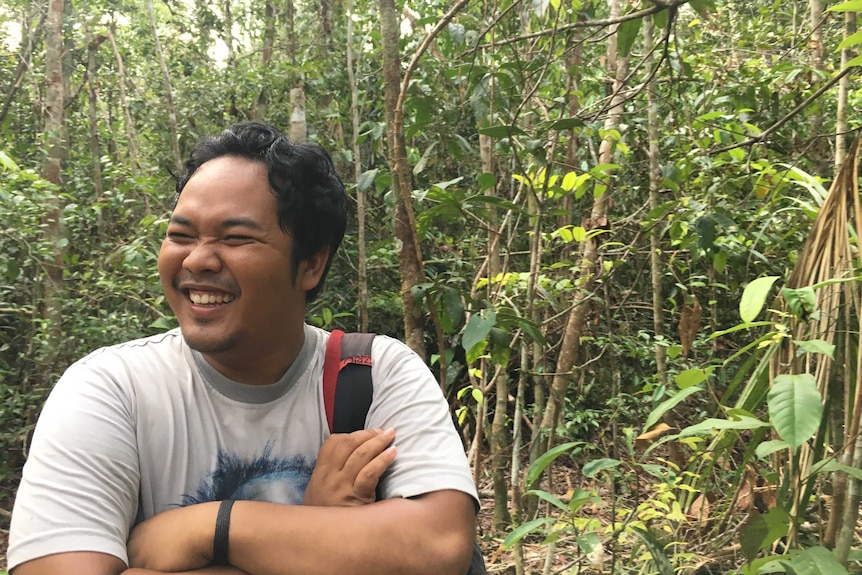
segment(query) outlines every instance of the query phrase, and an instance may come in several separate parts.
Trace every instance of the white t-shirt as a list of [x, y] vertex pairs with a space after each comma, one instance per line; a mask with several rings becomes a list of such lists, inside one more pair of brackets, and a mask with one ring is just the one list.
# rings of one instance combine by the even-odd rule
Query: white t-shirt
[[[72, 365], [55, 386], [39, 418], [13, 510], [7, 561], [9, 568], [53, 552], [96, 551], [113, 555], [127, 562], [126, 541], [132, 526], [156, 514], [178, 506], [232, 498], [300, 505], [319, 450], [328, 434], [321, 383], [328, 332], [306, 325], [304, 346], [290, 368], [277, 383], [266, 386], [243, 385], [225, 378], [187, 346], [179, 330], [98, 350]], [[403, 344], [389, 337], [377, 336], [372, 347], [373, 398], [365, 428], [396, 429], [397, 457], [381, 481], [382, 498], [409, 497], [444, 489], [456, 489], [477, 498], [466, 457], [439, 386], [423, 361]]]

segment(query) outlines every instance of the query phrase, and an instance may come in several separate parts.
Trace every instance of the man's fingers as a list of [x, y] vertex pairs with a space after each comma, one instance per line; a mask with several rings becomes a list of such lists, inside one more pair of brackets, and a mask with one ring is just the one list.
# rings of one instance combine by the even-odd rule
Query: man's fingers
[[396, 449], [393, 444], [385, 449], [360, 470], [356, 477], [354, 484], [354, 492], [368, 498], [373, 499], [375, 495], [375, 490], [383, 474], [395, 459]]
[[376, 435], [367, 439], [360, 445], [356, 447], [343, 466], [343, 472], [348, 475], [355, 477], [360, 473], [362, 469], [391, 445], [394, 440], [395, 435], [394, 430], [381, 431]]
[[322, 463], [327, 468], [332, 471], [338, 472], [343, 470], [347, 462], [356, 450], [370, 440], [378, 436], [383, 431], [376, 429], [366, 429], [347, 434], [333, 434], [325, 441], [318, 454], [318, 464]]

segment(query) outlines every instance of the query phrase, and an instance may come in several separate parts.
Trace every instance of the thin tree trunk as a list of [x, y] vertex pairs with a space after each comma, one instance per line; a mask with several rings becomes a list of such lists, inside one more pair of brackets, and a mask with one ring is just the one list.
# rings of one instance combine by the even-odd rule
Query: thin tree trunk
[[[662, 178], [659, 160], [658, 107], [655, 79], [650, 79], [646, 87], [648, 107], [649, 204], [652, 211], [659, 206], [659, 188]], [[661, 253], [661, 231], [656, 225], [650, 232], [650, 253], [654, 334], [657, 340], [664, 335], [664, 322], [662, 284], [664, 271]], [[653, 68], [654, 33], [652, 19], [646, 17], [643, 22], [646, 59], [645, 64], [647, 71]], [[665, 384], [667, 377], [667, 347], [658, 342], [655, 347], [656, 371], [660, 382]]]
[[61, 333], [62, 319], [63, 249], [62, 245], [63, 231], [60, 216], [62, 206], [59, 194], [61, 185], [62, 163], [66, 153], [66, 145], [64, 141], [64, 118], [65, 90], [63, 72], [63, 30], [64, 0], [50, 0], [46, 19], [45, 54], [46, 97], [45, 124], [44, 132], [47, 136], [48, 152], [43, 171], [43, 178], [57, 186], [57, 193], [51, 200], [43, 220], [45, 236], [53, 247], [54, 253], [51, 261], [46, 264], [47, 274], [45, 285], [43, 316], [49, 323], [51, 333], [57, 337]]
[[114, 30], [115, 26], [112, 24], [111, 29], [108, 33], [108, 37], [110, 41], [117, 66], [117, 80], [121, 105], [124, 116], [124, 126], [127, 142], [127, 150], [129, 158], [129, 164], [132, 170], [136, 170], [139, 168], [138, 161], [139, 156], [136, 137], [136, 130], [129, 106], [126, 88], [125, 69], [123, 60], [116, 43], [115, 39]]
[[394, 235], [401, 244], [399, 251], [399, 267], [401, 275], [401, 297], [404, 317], [405, 343], [422, 357], [426, 358], [426, 349], [424, 341], [424, 319], [419, 305], [411, 292], [412, 288], [424, 281], [424, 271], [418, 246], [415, 240], [415, 228], [412, 207], [409, 203], [412, 191], [412, 178], [407, 166], [405, 146], [403, 133], [397, 128], [396, 113], [401, 81], [399, 43], [400, 31], [397, 9], [393, 0], [379, 0], [384, 86], [384, 101], [386, 110], [389, 151], [389, 161], [396, 201], [394, 220]]
[[90, 125], [90, 147], [93, 169], [93, 187], [94, 197], [97, 201], [102, 198], [103, 190], [101, 167], [101, 148], [97, 115], [98, 98], [96, 53], [99, 47], [107, 38], [106, 36], [99, 36], [89, 42], [88, 49], [87, 81], [88, 85], [88, 117]]
[[47, 16], [47, 12], [42, 14], [38, 23], [31, 33], [22, 39], [18, 65], [14, 75], [14, 79], [7, 92], [0, 110], [0, 126], [5, 121], [15, 96], [23, 83], [27, 71], [31, 66], [31, 59], [34, 46], [43, 32], [44, 24]]
[[234, 25], [231, 6], [231, 0], [224, 0], [222, 5], [224, 22], [224, 30], [222, 38], [226, 47], [228, 67], [232, 69], [235, 61], [235, 53], [233, 33], [233, 25]]
[[[811, 85], [820, 84], [826, 73], [825, 64], [825, 48], [823, 40], [823, 25], [825, 18], [823, 0], [809, 0], [809, 5], [811, 32], [810, 40], [808, 44], [810, 49], [809, 62], [814, 75], [811, 79]], [[810, 133], [812, 140], [812, 145], [806, 155], [813, 160], [818, 175], [826, 177], [828, 169], [828, 144], [824, 137], [824, 118], [822, 107], [816, 107], [812, 112], [809, 119]]]
[[304, 91], [302, 87], [297, 87], [290, 90], [291, 112], [289, 138], [296, 143], [305, 143], [307, 139], [306, 102]]
[[[272, 58], [275, 39], [275, 29], [276, 25], [274, 0], [266, 0], [264, 14], [264, 29], [261, 64], [262, 68], [262, 74], [264, 78], [269, 77], [269, 70]], [[256, 121], [262, 121], [266, 116], [269, 102], [268, 87], [265, 83], [261, 88], [256, 102], [253, 109], [252, 119]], [[304, 96], [302, 99], [302, 120], [304, 125]], [[293, 112], [291, 118], [291, 132], [293, 132]], [[292, 106], [294, 96], [293, 91], [291, 91], [291, 96]], [[303, 137], [302, 143], [306, 140]], [[294, 139], [292, 135], [290, 139]], [[301, 140], [293, 140], [298, 142]]]
[[[839, 79], [837, 99], [836, 130], [834, 159], [835, 173], [839, 170], [846, 154], [847, 146], [846, 134], [849, 128], [847, 117], [847, 109], [850, 84], [850, 78], [848, 74]], [[845, 40], [856, 32], [856, 13], [849, 11], [844, 15], [844, 27], [843, 36]], [[844, 69], [849, 61], [853, 56], [853, 47], [847, 47], [841, 50], [841, 69]]]
[[362, 171], [361, 148], [358, 141], [360, 126], [360, 114], [357, 84], [354, 67], [358, 65], [354, 61], [353, 42], [354, 44], [353, 19], [354, 4], [352, 0], [347, 0], [346, 51], [348, 77], [351, 93], [352, 146], [353, 152], [354, 181], [356, 185], [357, 217], [358, 281], [359, 332], [367, 332], [369, 324], [369, 304], [367, 272], [366, 233], [366, 202], [367, 196], [366, 189], [359, 187]]
[[[573, 370], [579, 358], [580, 340], [584, 330], [589, 304], [590, 293], [594, 282], [594, 272], [598, 256], [599, 239], [591, 236], [582, 243], [580, 275], [581, 283], [573, 298], [574, 305], [569, 313], [551, 386], [550, 395], [540, 426], [542, 432], [547, 433], [547, 441], [542, 443], [542, 447], [547, 450], [553, 445], [554, 433], [569, 384], [573, 379]], [[618, 128], [624, 103], [621, 87], [627, 73], [627, 58], [617, 58], [617, 25], [614, 25], [608, 38], [607, 63], [608, 75], [614, 78], [611, 104], [603, 128], [609, 132]], [[608, 214], [611, 191], [610, 182], [606, 182], [608, 186], [607, 190], [594, 200], [590, 216], [582, 223], [588, 232], [608, 227]], [[613, 160], [613, 142], [609, 137], [601, 141], [599, 152], [599, 164], [611, 164]], [[620, 14], [620, 0], [610, 0], [610, 19], [618, 18]]]
[[164, 85], [166, 92], [166, 102], [168, 110], [168, 116], [171, 133], [171, 148], [173, 153], [175, 165], [175, 169], [179, 172], [182, 166], [183, 160], [180, 150], [179, 143], [179, 136], [176, 107], [174, 103], [172, 86], [169, 73], [161, 47], [152, 2], [152, 0], [146, 0], [146, 6], [152, 31], [155, 50], [162, 74]]

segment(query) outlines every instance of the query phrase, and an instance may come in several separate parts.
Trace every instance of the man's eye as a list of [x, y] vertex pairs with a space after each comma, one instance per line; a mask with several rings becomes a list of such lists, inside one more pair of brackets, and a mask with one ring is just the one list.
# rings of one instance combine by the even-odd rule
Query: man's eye
[[185, 233], [179, 232], [174, 232], [170, 231], [167, 233], [167, 237], [172, 240], [179, 241], [184, 241], [192, 239], [191, 235]]
[[253, 238], [249, 236], [239, 235], [232, 235], [224, 237], [224, 241], [228, 243], [238, 244], [253, 241]]

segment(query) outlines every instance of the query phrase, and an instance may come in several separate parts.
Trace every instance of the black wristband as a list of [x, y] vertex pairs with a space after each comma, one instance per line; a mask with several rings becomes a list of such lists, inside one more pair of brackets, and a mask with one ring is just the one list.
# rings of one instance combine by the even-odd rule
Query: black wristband
[[234, 500], [225, 500], [221, 502], [218, 512], [216, 521], [213, 545], [213, 565], [228, 565], [229, 532], [231, 511]]

